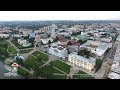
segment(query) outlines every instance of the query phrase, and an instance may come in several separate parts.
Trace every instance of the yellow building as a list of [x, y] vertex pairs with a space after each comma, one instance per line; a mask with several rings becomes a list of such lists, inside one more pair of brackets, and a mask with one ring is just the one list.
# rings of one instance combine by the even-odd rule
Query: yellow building
[[71, 62], [71, 63], [83, 68], [91, 71], [93, 68], [94, 70], [95, 62], [96, 64], [96, 59], [91, 57], [90, 58], [86, 58], [82, 56], [80, 56], [75, 53], [72, 53], [68, 55], [68, 61]]

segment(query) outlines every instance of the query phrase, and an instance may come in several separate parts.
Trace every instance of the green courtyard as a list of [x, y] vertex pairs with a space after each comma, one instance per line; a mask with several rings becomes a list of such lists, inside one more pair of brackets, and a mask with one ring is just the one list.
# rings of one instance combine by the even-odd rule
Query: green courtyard
[[34, 49], [27, 49], [25, 50], [20, 50], [20, 52], [21, 54], [28, 53]]
[[21, 63], [21, 65], [30, 70], [31, 69], [35, 70], [37, 66], [38, 69], [42, 64], [43, 66], [44, 62], [42, 62], [40, 58], [35, 58], [34, 56], [30, 55], [26, 60], [26, 61]]
[[55, 67], [65, 72], [65, 73], [69, 73], [70, 71], [71, 66], [67, 64], [64, 63], [64, 62], [58, 60], [50, 62], [50, 65]]
[[16, 54], [17, 53], [16, 49], [12, 46], [9, 46], [8, 48], [8, 52], [11, 54]]
[[40, 58], [44, 61], [46, 61], [44, 62], [48, 61], [48, 55], [43, 53], [39, 51], [35, 51], [32, 55], [36, 56], [34, 57], [39, 57]]
[[79, 72], [74, 74], [73, 77], [75, 79], [94, 79], [94, 77], [92, 77], [92, 76], [87, 74], [87, 73], [84, 72], [79, 70]]
[[38, 77], [40, 75], [42, 77], [49, 79], [65, 79], [67, 76], [63, 73], [59, 71], [52, 66], [51, 65], [47, 65], [39, 69], [38, 73], [37, 71]]

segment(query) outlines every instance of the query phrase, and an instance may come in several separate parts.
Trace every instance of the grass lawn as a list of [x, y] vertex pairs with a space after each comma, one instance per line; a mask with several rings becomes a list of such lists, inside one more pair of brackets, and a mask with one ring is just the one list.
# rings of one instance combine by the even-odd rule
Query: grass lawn
[[[39, 75], [48, 79], [65, 79], [66, 77], [66, 75], [65, 75], [59, 71], [54, 68], [50, 65], [47, 65], [39, 69]], [[55, 75], [57, 74], [62, 74], [64, 75]]]
[[50, 66], [51, 65], [67, 73], [71, 72], [70, 71], [71, 66], [66, 64], [65, 63], [58, 60], [50, 62]]
[[35, 79], [35, 77], [21, 68], [19, 66], [18, 69], [18, 74], [19, 74], [23, 76], [28, 79]]
[[90, 75], [89, 75], [86, 73], [82, 71], [77, 72], [79, 73], [74, 73], [77, 75], [73, 75], [73, 78], [76, 79], [95, 79]]
[[41, 52], [37, 51], [35, 51], [32, 55], [36, 56], [34, 57], [39, 57], [44, 61], [48, 61], [48, 55], [45, 54]]
[[36, 59], [35, 57], [31, 56], [29, 56], [25, 62], [24, 61], [23, 66], [27, 68], [28, 69], [33, 68], [31, 69], [35, 69], [37, 67], [38, 69], [41, 65], [45, 64], [38, 58]]
[[12, 46], [9, 46], [8, 51], [11, 53], [17, 50]]
[[26, 50], [20, 50], [20, 52], [21, 54], [28, 53], [34, 49], [28, 49]]
[[96, 62], [96, 68], [95, 66], [96, 70], [95, 72], [97, 72], [100, 68], [102, 64], [103, 60], [97, 59]]

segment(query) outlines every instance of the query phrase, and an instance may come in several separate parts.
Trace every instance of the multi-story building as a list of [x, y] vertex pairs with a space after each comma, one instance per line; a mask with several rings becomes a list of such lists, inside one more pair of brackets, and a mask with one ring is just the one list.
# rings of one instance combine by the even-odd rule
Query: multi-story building
[[49, 54], [51, 54], [64, 59], [68, 56], [67, 51], [67, 49], [62, 47], [63, 46], [52, 46], [54, 47], [50, 47], [49, 50]]
[[82, 56], [77, 55], [77, 53], [72, 53], [68, 55], [68, 61], [71, 62], [71, 63], [83, 68], [91, 71], [92, 70], [93, 70], [96, 63], [96, 59], [91, 57], [90, 58], [86, 58]]

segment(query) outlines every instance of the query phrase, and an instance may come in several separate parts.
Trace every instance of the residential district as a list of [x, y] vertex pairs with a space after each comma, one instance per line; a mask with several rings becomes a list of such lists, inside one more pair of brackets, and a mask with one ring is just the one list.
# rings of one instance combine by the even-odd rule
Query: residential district
[[[0, 25], [0, 79], [120, 79], [120, 34], [120, 22], [116, 21], [78, 21], [69, 21], [51, 21], [29, 22], [25, 21], [27, 22], [1, 22]], [[12, 71], [13, 67], [17, 67], [17, 75], [13, 74]]]

